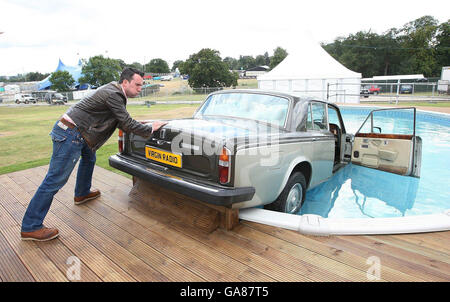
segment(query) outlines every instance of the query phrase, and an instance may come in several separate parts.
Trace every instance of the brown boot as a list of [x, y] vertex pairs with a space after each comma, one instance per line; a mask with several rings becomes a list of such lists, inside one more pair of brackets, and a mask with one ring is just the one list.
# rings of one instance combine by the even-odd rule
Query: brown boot
[[29, 232], [21, 232], [21, 239], [24, 240], [42, 241], [46, 241], [51, 240], [59, 236], [59, 230], [55, 228], [50, 228], [44, 227], [40, 229], [35, 231]]
[[95, 189], [91, 191], [90, 192], [88, 195], [78, 197], [74, 197], [74, 201], [75, 205], [79, 205], [84, 203], [88, 201], [96, 198], [100, 196], [101, 194], [99, 190], [97, 189]]

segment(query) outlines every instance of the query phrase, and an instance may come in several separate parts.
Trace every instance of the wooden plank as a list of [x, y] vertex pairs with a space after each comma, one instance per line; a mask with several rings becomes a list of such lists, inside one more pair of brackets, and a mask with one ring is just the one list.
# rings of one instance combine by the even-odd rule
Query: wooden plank
[[[71, 210], [111, 239], [125, 249], [143, 261], [151, 267], [165, 276], [171, 281], [205, 281], [163, 254], [154, 249], [151, 244], [146, 244], [136, 236], [122, 229], [123, 223], [131, 223], [128, 221], [124, 221], [126, 217], [118, 213], [111, 213], [113, 210], [101, 205], [101, 200], [91, 202], [100, 206], [97, 209], [101, 208], [103, 214], [111, 218], [111, 221], [91, 208], [86, 209], [88, 206], [73, 206]], [[142, 237], [147, 234], [141, 233]]]
[[[49, 242], [36, 242], [37, 245], [47, 256], [62, 272], [66, 272], [66, 278], [69, 271], [70, 281], [93, 282], [97, 282], [102, 281], [82, 260], [64, 245], [63, 241], [56, 240]], [[78, 271], [79, 268], [79, 276], [70, 275], [71, 269], [73, 269], [75, 266]], [[76, 257], [75, 259], [80, 262], [74, 263], [71, 257]]]
[[[166, 216], [159, 216], [152, 212], [148, 212], [144, 209], [129, 208], [131, 209], [123, 214], [142, 227], [148, 228], [146, 235], [141, 239], [159, 250], [159, 249], [169, 256], [179, 260], [184, 266], [197, 273], [202, 275], [207, 281], [220, 281], [229, 280], [236, 281], [235, 276], [240, 280], [246, 280], [247, 276], [253, 276], [256, 280], [267, 281], [272, 279], [258, 272], [254, 272], [250, 267], [244, 266], [225, 255], [211, 249], [201, 243], [194, 240], [168, 227], [164, 226], [164, 223], [170, 223], [173, 219]], [[222, 267], [223, 273], [219, 273], [214, 271], [208, 273], [209, 269], [224, 261], [228, 262]], [[198, 252], [206, 249], [207, 251], [202, 257], [202, 261], [199, 262]], [[135, 232], [127, 228], [130, 224], [120, 225], [129, 232]], [[101, 203], [89, 203], [90, 208]], [[156, 239], [151, 239], [156, 235]], [[181, 246], [183, 250], [178, 250]], [[109, 219], [116, 221], [114, 218]]]
[[[1, 232], [1, 230], [6, 226], [2, 225], [0, 232], [0, 277], [2, 281], [11, 282], [31, 282], [35, 281], [34, 279], [20, 259], [15, 253]], [[1, 222], [3, 222], [4, 214], [4, 208], [0, 205]]]
[[[245, 225], [242, 225], [234, 229], [237, 235], [243, 236], [247, 241], [260, 243], [264, 249], [261, 253], [265, 254], [274, 261], [277, 257], [274, 254], [279, 254], [277, 262], [289, 268], [294, 268], [300, 272], [303, 272], [307, 277], [317, 281], [367, 281], [366, 272], [325, 256], [316, 253], [302, 247], [272, 236]], [[296, 263], [298, 265], [292, 265]]]
[[[56, 239], [62, 242], [66, 246], [84, 263], [98, 276], [105, 281], [134, 281], [134, 279], [122, 270], [108, 258], [102, 254], [93, 246], [70, 228], [50, 211], [45, 220], [51, 223], [49, 224], [59, 229], [61, 235]], [[26, 199], [21, 201], [26, 204], [31, 197], [26, 193], [20, 191], [20, 186], [12, 181], [5, 181], [11, 179], [0, 178], [2, 185], [7, 187], [12, 193], [16, 193], [15, 196], [20, 196]], [[55, 208], [53, 204], [51, 208]]]
[[438, 278], [442, 281], [450, 281], [450, 265], [446, 263], [422, 255], [416, 251], [409, 250], [400, 245], [393, 245], [384, 239], [385, 236], [380, 235], [378, 236], [356, 236], [342, 238], [343, 240], [352, 241], [370, 249], [370, 251], [376, 250], [381, 253], [379, 254], [382, 261], [387, 258], [393, 262], [398, 262], [402, 268], [409, 267], [417, 272], [425, 274], [431, 278]]
[[[20, 257], [11, 241], [21, 238], [16, 234], [25, 209], [34, 191], [44, 178], [48, 166], [44, 166], [0, 176], [0, 219], [3, 224], [0, 228], [0, 250], [9, 251], [9, 256], [0, 255], [0, 264], [7, 263], [8, 272], [0, 271], [0, 281], [7, 281], [15, 265], [33, 279], [36, 267], [29, 267], [21, 258], [28, 259], [36, 253], [54, 265], [36, 280], [44, 280], [55, 269], [65, 278], [67, 264], [62, 261], [69, 255], [77, 255], [91, 276], [81, 281], [98, 280], [113, 281], [145, 279], [139, 263], [147, 265], [166, 280], [181, 281], [307, 281], [364, 281], [369, 266], [366, 262], [369, 256], [378, 256], [381, 262], [381, 279], [389, 281], [449, 281], [448, 232], [437, 233], [379, 236], [343, 236], [321, 237], [308, 236], [291, 231], [244, 221], [231, 231], [215, 230], [208, 234], [188, 226], [174, 215], [164, 216], [162, 212], [149, 212], [136, 204], [130, 207], [130, 196], [125, 192], [131, 188], [131, 180], [99, 167], [94, 174], [93, 183], [102, 189], [102, 197], [80, 206], [73, 206], [73, 189], [75, 185], [76, 169], [65, 186], [57, 195], [45, 221], [60, 229], [61, 235], [55, 241], [40, 243], [31, 243], [31, 248], [27, 247]], [[11, 264], [8, 259], [15, 255], [16, 264]], [[17, 273], [16, 278], [28, 278]], [[133, 255], [130, 261], [124, 255]], [[220, 214], [227, 212], [218, 210]]]
[[392, 236], [390, 237], [400, 241], [408, 242], [413, 246], [426, 248], [430, 252], [431, 252], [435, 255], [439, 255], [444, 257], [439, 258], [443, 261], [450, 263], [450, 260], [448, 256], [450, 253], [450, 231], [446, 231], [444, 232], [423, 233], [417, 234], [403, 234], [400, 236]]
[[125, 177], [112, 172], [102, 168], [98, 166], [96, 166], [93, 175], [93, 180], [98, 181], [109, 184], [113, 184], [113, 188], [116, 188], [128, 193], [131, 189], [133, 185], [132, 180]]
[[[336, 236], [324, 237], [311, 236], [298, 233], [294, 231], [260, 224], [246, 221], [240, 222], [243, 224], [271, 235], [275, 237], [306, 249], [312, 252], [326, 257], [359, 270], [367, 272], [370, 266], [366, 263], [369, 256], [366, 256], [358, 250], [359, 246], [354, 249], [347, 249], [335, 243]], [[414, 276], [414, 274], [410, 275], [399, 272], [388, 267], [384, 267], [383, 274], [381, 279], [389, 281], [421, 281], [421, 279]]]
[[[58, 240], [62, 242], [66, 247], [103, 281], [110, 282], [126, 282], [135, 281], [135, 279], [105, 255], [93, 245], [79, 234], [67, 225], [58, 217], [52, 213], [49, 213], [48, 218], [48, 222], [50, 223], [55, 227], [59, 229], [60, 233]], [[82, 280], [84, 280], [84, 270], [82, 270], [81, 275]]]
[[[174, 275], [175, 280], [179, 280], [181, 277], [183, 281], [199, 281], [198, 277], [194, 276], [191, 272], [187, 271], [183, 275], [178, 272], [176, 278]], [[201, 263], [197, 257], [192, 257], [193, 254], [186, 251], [181, 251], [181, 254], [185, 254], [190, 255], [190, 260], [186, 263], [195, 263], [195, 262], [205, 270], [209, 270], [209, 267], [205, 264]], [[66, 193], [72, 189], [71, 187], [66, 185], [58, 194], [62, 194], [65, 190], [67, 192]], [[71, 204], [71, 201], [67, 200], [69, 196], [66, 196], [66, 204]], [[98, 199], [98, 201], [105, 199], [105, 196], [103, 196]], [[230, 281], [230, 280], [227, 276], [226, 279], [222, 279], [222, 281]], [[216, 272], [214, 272], [215, 277], [220, 275], [220, 274]], [[167, 265], [166, 265], [167, 267], [163, 268], [167, 270], [171, 267]], [[167, 264], [167, 261], [170, 261], [170, 259], [167, 259], [163, 261]], [[95, 219], [89, 221], [94, 224]], [[144, 235], [141, 235], [147, 237], [148, 237], [148, 233]], [[83, 207], [75, 207], [75, 208], [79, 209]], [[118, 236], [112, 236], [112, 238], [116, 238]], [[209, 263], [212, 265], [214, 262]], [[91, 204], [93, 202], [91, 202], [87, 204]], [[116, 219], [118, 217], [116, 217], [112, 219]], [[153, 246], [153, 241], [152, 244], [149, 244]], [[188, 274], [187, 278], [186, 275], [186, 274]], [[183, 276], [186, 277], [186, 278], [183, 278]], [[211, 279], [214, 280], [218, 280], [216, 279]], [[113, 222], [117, 223], [117, 221]]]
[[[362, 262], [364, 263], [364, 269], [367, 270], [367, 264], [364, 262], [366, 261]], [[338, 251], [337, 253], [339, 253]], [[363, 259], [365, 260], [367, 259]], [[337, 251], [337, 250], [336, 249], [336, 251]]]
[[66, 277], [58, 268], [37, 246], [34, 242], [26, 241], [22, 241], [20, 238], [20, 228], [19, 225], [1, 229], [1, 232], [20, 259], [36, 281], [54, 282], [57, 281], [61, 282], [68, 281]]
[[[412, 279], [409, 281], [442, 281], [442, 278], [424, 271], [422, 267], [408, 261], [408, 259], [402, 259], [397, 254], [392, 255], [384, 251], [384, 247], [373, 248], [367, 245], [365, 245], [358, 240], [360, 236], [333, 236], [328, 239], [328, 241], [338, 248], [362, 257], [367, 259], [374, 256], [379, 258], [382, 271], [382, 276], [384, 276], [384, 271], [390, 270], [397, 273], [398, 280], [402, 279], [403, 277]], [[321, 241], [326, 240], [321, 237], [316, 237], [316, 240]]]
[[248, 250], [236, 243], [231, 242], [222, 237], [218, 231], [207, 234], [196, 229], [188, 227], [175, 221], [170, 225], [177, 230], [209, 246], [215, 250], [220, 251], [228, 256], [265, 274], [278, 281], [291, 282], [311, 281], [312, 280], [296, 272], [291, 271], [263, 257]]
[[169, 281], [169, 279], [148, 265], [143, 261], [102, 233], [79, 216], [71, 211], [61, 208], [55, 209], [55, 213], [61, 218], [73, 229], [105, 255], [134, 278], [139, 281]]
[[[115, 212], [113, 209], [109, 209], [101, 202], [106, 199], [103, 195], [101, 199], [87, 203], [86, 206], [95, 210], [106, 217], [144, 242], [184, 265], [191, 271], [200, 275], [208, 281], [239, 281], [240, 275], [249, 273], [253, 276], [258, 275], [246, 267], [236, 267], [236, 263], [230, 265], [230, 259], [224, 255], [219, 255], [212, 257], [211, 253], [202, 254], [202, 248], [199, 244], [192, 249], [187, 250], [186, 248], [192, 246], [194, 241], [186, 237], [183, 241], [174, 243], [166, 239], [168, 233], [163, 230], [159, 234], [154, 232], [153, 226], [155, 222], [151, 223], [152, 227], [150, 231], [128, 218], [124, 220], [125, 216], [121, 217], [120, 213]], [[179, 274], [178, 278], [182, 278], [183, 281], [196, 281], [197, 279], [185, 274]], [[223, 261], [227, 261], [221, 268], [220, 273], [214, 269]], [[260, 280], [268, 280], [269, 278], [264, 277]], [[174, 237], [179, 239], [179, 235]]]
[[96, 175], [101, 175], [103, 179], [113, 179], [115, 183], [119, 183], [127, 186], [131, 189], [133, 185], [132, 183], [132, 179], [123, 176], [103, 168], [99, 166], [96, 166], [95, 169]]
[[[410, 252], [416, 254], [423, 256], [425, 260], [425, 265], [429, 264], [434, 267], [435, 261], [442, 262], [447, 269], [444, 270], [450, 272], [450, 253], [446, 253], [443, 248], [435, 247], [441, 250], [418, 244], [413, 244], [406, 240], [402, 240], [403, 236], [401, 235], [384, 235], [382, 236], [373, 236], [372, 240], [373, 239], [384, 244], [402, 249]], [[422, 238], [426, 238], [427, 234], [423, 234]], [[450, 237], [450, 232], [448, 234]], [[431, 263], [427, 262], [430, 261]]]
[[1, 223], [0, 228], [4, 228], [12, 226], [19, 225], [23, 217], [23, 213], [22, 206], [10, 193], [3, 185], [0, 179], [0, 219]]
[[[29, 272], [33, 279], [40, 281], [68, 281], [65, 277], [45, 254], [36, 246], [34, 242], [28, 242], [20, 240], [20, 228], [19, 224], [23, 216], [23, 212], [17, 211], [17, 207], [21, 207], [21, 206], [3, 184], [0, 184], [0, 193], [2, 197], [1, 213], [2, 215], [2, 224], [0, 230], [2, 236]], [[24, 279], [28, 279], [28, 275], [15, 260], [11, 262], [18, 270], [16, 277], [23, 277]], [[8, 180], [6, 177], [2, 177], [0, 181]], [[8, 209], [12, 212], [15, 218], [9, 214]], [[11, 253], [10, 255], [9, 259], [11, 259]], [[7, 247], [7, 245], [2, 246]], [[14, 277], [14, 275], [9, 276]]]
[[[65, 223], [82, 236], [86, 240], [121, 267], [137, 280], [142, 281], [169, 281], [166, 277], [154, 269], [125, 249], [112, 240], [65, 206], [59, 206], [61, 207], [52, 208], [52, 212], [65, 221]], [[55, 196], [53, 203], [59, 203], [58, 196], [62, 195], [67, 185]], [[70, 197], [70, 204], [75, 207], [72, 201], [74, 197]], [[28, 177], [32, 182], [34, 178], [34, 175]], [[35, 179], [35, 184], [39, 182], [38, 179]]]

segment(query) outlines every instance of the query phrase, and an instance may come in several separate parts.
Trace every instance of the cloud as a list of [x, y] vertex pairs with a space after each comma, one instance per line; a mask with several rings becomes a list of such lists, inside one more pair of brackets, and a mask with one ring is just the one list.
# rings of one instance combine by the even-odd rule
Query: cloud
[[0, 20], [0, 31], [6, 32], [0, 36], [0, 76], [33, 71], [52, 72], [61, 58], [65, 64], [74, 65], [79, 59], [101, 54], [128, 62], [147, 62], [154, 58], [161, 58], [171, 63], [176, 60], [185, 60], [192, 54], [206, 47], [218, 50], [222, 56], [257, 55], [267, 51], [270, 55], [277, 46], [286, 48], [293, 44], [300, 44], [303, 32], [308, 29], [319, 42], [331, 42], [334, 38], [367, 29], [380, 33], [392, 27], [398, 27], [427, 13], [439, 19], [446, 16], [435, 0], [430, 0], [425, 7], [409, 2], [405, 12], [405, 3], [380, 0], [374, 5], [368, 5], [354, 0], [342, 2], [318, 0], [311, 2], [280, 0], [276, 1], [262, 0], [236, 0], [154, 1], [80, 0], [74, 1], [62, 0], [0, 0], [3, 14]]

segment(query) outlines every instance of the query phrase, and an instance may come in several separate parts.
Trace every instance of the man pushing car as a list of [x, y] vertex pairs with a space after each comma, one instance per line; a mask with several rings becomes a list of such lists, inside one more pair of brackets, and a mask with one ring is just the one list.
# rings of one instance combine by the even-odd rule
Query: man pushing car
[[44, 218], [47, 214], [53, 200], [54, 195], [65, 185], [76, 164], [81, 156], [76, 179], [74, 203], [78, 205], [100, 196], [100, 190], [91, 189], [92, 177], [96, 159], [96, 152], [111, 136], [117, 127], [128, 133], [134, 133], [143, 137], [150, 137], [152, 133], [165, 124], [164, 122], [155, 121], [150, 125], [143, 124], [131, 118], [126, 109], [127, 98], [139, 96], [143, 83], [143, 73], [133, 68], [125, 68], [121, 74], [119, 82], [112, 82], [97, 89], [95, 93], [85, 98], [71, 107], [55, 124], [50, 134], [53, 142], [53, 151], [48, 171], [46, 176], [31, 200], [26, 211], [22, 222], [21, 233], [22, 240], [46, 241], [56, 238], [60, 232], [55, 228], [48, 228], [43, 225]]

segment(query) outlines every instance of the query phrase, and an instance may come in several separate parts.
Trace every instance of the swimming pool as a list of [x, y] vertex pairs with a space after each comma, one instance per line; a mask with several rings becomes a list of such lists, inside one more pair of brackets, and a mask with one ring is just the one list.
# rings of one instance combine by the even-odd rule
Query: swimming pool
[[[377, 218], [400, 217], [435, 214], [450, 209], [450, 117], [446, 115], [421, 111], [417, 111], [416, 135], [422, 137], [422, 155], [421, 178], [407, 177], [350, 164], [341, 169], [328, 181], [308, 191], [305, 202], [299, 215], [314, 214], [326, 218]], [[341, 107], [341, 112], [347, 132], [354, 133], [358, 130], [369, 112], [374, 108], [348, 107]], [[384, 133], [388, 133], [393, 130], [400, 134], [412, 125], [408, 122], [407, 113], [398, 112], [395, 116], [386, 117]]]

